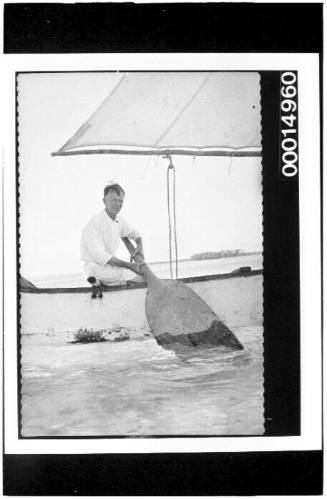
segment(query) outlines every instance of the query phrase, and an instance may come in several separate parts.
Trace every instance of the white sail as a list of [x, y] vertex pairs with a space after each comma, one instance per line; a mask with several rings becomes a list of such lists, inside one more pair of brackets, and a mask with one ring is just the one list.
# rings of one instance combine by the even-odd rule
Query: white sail
[[170, 154], [257, 156], [261, 154], [260, 81], [260, 75], [255, 72], [134, 72], [123, 74], [117, 85], [105, 100], [88, 119], [55, 155], [95, 153]]

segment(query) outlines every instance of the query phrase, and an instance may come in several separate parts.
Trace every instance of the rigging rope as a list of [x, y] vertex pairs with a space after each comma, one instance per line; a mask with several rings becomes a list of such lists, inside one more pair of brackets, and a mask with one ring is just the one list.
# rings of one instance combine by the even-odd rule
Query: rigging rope
[[170, 185], [169, 181], [170, 165], [169, 165], [167, 169], [167, 201], [168, 213], [169, 233], [169, 253], [170, 273], [171, 277], [173, 280], [172, 261], [172, 253], [171, 234], [171, 224], [170, 205]]
[[174, 232], [175, 252], [175, 266], [176, 280], [178, 277], [178, 259], [177, 240], [177, 236], [176, 215], [176, 178], [175, 169], [173, 166], [173, 206], [174, 226]]
[[170, 162], [167, 169], [167, 201], [168, 211], [169, 233], [169, 239], [170, 275], [173, 280], [173, 262], [172, 239], [172, 234], [171, 211], [171, 206], [170, 183], [170, 172], [172, 172], [173, 188], [172, 199], [174, 235], [175, 270], [175, 274], [176, 280], [178, 277], [178, 260], [177, 239], [176, 216], [176, 186], [175, 169], [170, 156], [167, 156]]

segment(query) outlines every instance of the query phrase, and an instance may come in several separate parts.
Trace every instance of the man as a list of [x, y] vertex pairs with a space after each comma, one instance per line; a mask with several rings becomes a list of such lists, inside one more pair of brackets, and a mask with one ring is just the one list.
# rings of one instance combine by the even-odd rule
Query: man
[[141, 236], [125, 219], [118, 215], [123, 205], [125, 193], [119, 184], [113, 183], [104, 187], [104, 195], [103, 200], [105, 207], [103, 211], [93, 216], [82, 232], [81, 245], [81, 259], [85, 262], [84, 269], [91, 284], [96, 286], [102, 283], [106, 285], [114, 285], [135, 278], [135, 274], [142, 275], [138, 264], [132, 262], [132, 257], [130, 262], [119, 259], [115, 255], [120, 243], [121, 237], [127, 237], [132, 239], [136, 242], [137, 246], [133, 256], [139, 255], [144, 259], [142, 240]]

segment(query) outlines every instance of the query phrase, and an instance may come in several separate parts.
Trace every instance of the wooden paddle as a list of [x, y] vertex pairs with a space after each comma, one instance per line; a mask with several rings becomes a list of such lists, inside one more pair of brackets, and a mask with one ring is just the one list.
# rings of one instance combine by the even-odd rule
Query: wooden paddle
[[[148, 286], [146, 298], [145, 310], [148, 323], [151, 331], [159, 345], [171, 350], [178, 344], [190, 347], [222, 345], [234, 350], [244, 349], [236, 337], [207, 304], [190, 288], [186, 284], [176, 280], [166, 279], [158, 279], [141, 257], [138, 254], [135, 258], [136, 263], [142, 264], [141, 271]], [[132, 257], [135, 250], [134, 246], [128, 238], [121, 238]]]

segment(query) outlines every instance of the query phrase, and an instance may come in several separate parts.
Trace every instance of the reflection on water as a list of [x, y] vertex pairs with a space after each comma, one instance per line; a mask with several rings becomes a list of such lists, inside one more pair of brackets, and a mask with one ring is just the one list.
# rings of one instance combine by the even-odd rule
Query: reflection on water
[[222, 348], [202, 349], [175, 352], [161, 348], [153, 338], [148, 336], [117, 343], [70, 344], [68, 335], [55, 333], [23, 335], [22, 342], [23, 359], [22, 372], [22, 436], [88, 436], [214, 435], [263, 434], [263, 374], [262, 325], [250, 325], [233, 331], [245, 347], [243, 351], [229, 352]]

